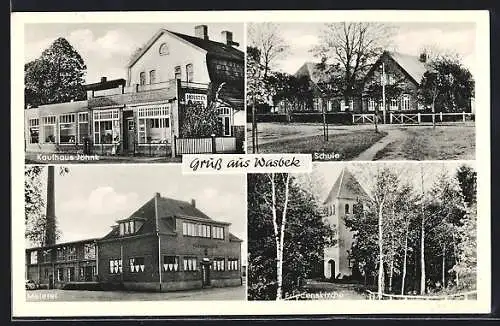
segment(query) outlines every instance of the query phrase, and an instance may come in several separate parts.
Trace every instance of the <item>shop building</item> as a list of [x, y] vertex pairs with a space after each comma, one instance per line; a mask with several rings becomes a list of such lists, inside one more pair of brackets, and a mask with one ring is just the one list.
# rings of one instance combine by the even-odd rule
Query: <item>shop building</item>
[[210, 105], [216, 111], [221, 125], [219, 137], [234, 137], [239, 136], [236, 117], [243, 109], [244, 79], [244, 53], [233, 46], [240, 44], [234, 42], [231, 31], [223, 31], [219, 41], [210, 40], [208, 36], [208, 27], [204, 25], [195, 26], [195, 36], [185, 35], [161, 28], [133, 57], [126, 67], [127, 78], [110, 80], [103, 76], [100, 82], [85, 85], [88, 98], [84, 101], [45, 105], [25, 110], [25, 128], [26, 152], [84, 152], [90, 146], [94, 154], [123, 154], [153, 152], [165, 155], [172, 152], [172, 143], [175, 137], [179, 137], [185, 113], [190, 104]]

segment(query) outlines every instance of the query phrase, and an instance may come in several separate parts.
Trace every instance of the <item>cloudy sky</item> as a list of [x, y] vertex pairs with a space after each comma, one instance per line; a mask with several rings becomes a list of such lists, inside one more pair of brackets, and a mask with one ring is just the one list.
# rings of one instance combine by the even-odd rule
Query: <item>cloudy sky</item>
[[[62, 232], [62, 237], [59, 242], [71, 241], [104, 236], [110, 231], [116, 220], [128, 217], [136, 210], [154, 196], [155, 192], [159, 192], [162, 196], [185, 201], [196, 200], [196, 206], [211, 218], [231, 223], [230, 231], [241, 239], [246, 240], [246, 175], [199, 175], [193, 176], [181, 175], [181, 165], [151, 165], [145, 166], [121, 165], [104, 166], [94, 165], [70, 165], [68, 174], [62, 176], [58, 174], [58, 168], [55, 169], [56, 207], [56, 215], [59, 226]], [[242, 259], [246, 262], [246, 241], [242, 245]], [[46, 180], [45, 173], [42, 180]]]
[[[37, 58], [55, 40], [60, 37], [66, 38], [82, 57], [87, 66], [86, 83], [99, 82], [101, 76], [106, 76], [110, 79], [121, 78], [126, 78], [126, 65], [133, 51], [145, 43], [161, 28], [189, 35], [194, 35], [194, 26], [199, 24], [187, 23], [183, 24], [177, 23], [173, 24], [105, 23], [84, 23], [66, 24], [60, 23], [56, 24], [25, 24], [25, 46], [24, 57], [25, 63]], [[221, 32], [225, 30], [233, 31], [233, 41], [240, 42], [239, 49], [244, 49], [243, 39], [244, 27], [242, 23], [205, 23], [208, 27], [209, 40], [222, 41]]]
[[[474, 23], [409, 23], [403, 23], [393, 24], [397, 31], [393, 39], [394, 48], [392, 50], [413, 55], [418, 55], [421, 48], [426, 45], [436, 45], [445, 50], [452, 50], [461, 56], [465, 65], [474, 73], [475, 63], [475, 39], [476, 27]], [[289, 55], [279, 61], [277, 68], [278, 69], [291, 74], [295, 73], [305, 61], [318, 61], [310, 51], [319, 41], [318, 37], [324, 27], [324, 23], [309, 23], [305, 24], [297, 23], [285, 23], [280, 25], [282, 36], [290, 47]]]

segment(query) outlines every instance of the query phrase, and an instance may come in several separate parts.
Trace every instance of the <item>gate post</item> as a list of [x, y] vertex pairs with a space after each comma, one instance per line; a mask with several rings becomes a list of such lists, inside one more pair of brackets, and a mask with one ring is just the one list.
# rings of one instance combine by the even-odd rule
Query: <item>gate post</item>
[[419, 111], [417, 114], [418, 120], [419, 125], [421, 122], [421, 114]]
[[213, 154], [217, 153], [216, 149], [216, 145], [215, 134], [211, 134], [212, 151]]
[[463, 117], [463, 121], [465, 124], [466, 120], [465, 111], [462, 112]]

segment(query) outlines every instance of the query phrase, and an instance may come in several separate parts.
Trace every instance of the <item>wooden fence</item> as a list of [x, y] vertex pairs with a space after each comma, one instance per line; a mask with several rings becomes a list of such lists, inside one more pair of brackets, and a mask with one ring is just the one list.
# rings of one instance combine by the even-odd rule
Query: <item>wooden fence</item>
[[[465, 292], [453, 294], [443, 295], [438, 295], [434, 296], [430, 295], [425, 296], [421, 295], [404, 295], [390, 294], [382, 293], [382, 300], [468, 300], [477, 298], [477, 291], [468, 291], [470, 292]], [[378, 300], [379, 298], [378, 293], [367, 290], [368, 298], [371, 300]]]
[[236, 152], [236, 137], [221, 137], [199, 138], [180, 138], [174, 137], [174, 151], [175, 155], [190, 154], [220, 153]]
[[375, 115], [376, 114], [352, 114], [352, 122], [353, 124], [360, 123], [364, 124], [365, 123], [375, 123], [375, 120], [373, 119], [377, 118], [377, 122], [381, 121], [380, 120], [380, 117]]
[[[398, 113], [390, 112], [388, 124], [417, 124], [434, 122], [438, 123], [450, 121], [461, 121], [464, 123], [473, 119], [473, 114], [464, 112], [452, 113], [442, 113], [444, 112], [436, 113]], [[373, 113], [360, 113], [356, 114], [352, 113], [352, 120], [353, 124], [360, 124], [369, 123], [373, 124], [376, 115]], [[377, 122], [381, 122], [381, 118], [379, 115]]]

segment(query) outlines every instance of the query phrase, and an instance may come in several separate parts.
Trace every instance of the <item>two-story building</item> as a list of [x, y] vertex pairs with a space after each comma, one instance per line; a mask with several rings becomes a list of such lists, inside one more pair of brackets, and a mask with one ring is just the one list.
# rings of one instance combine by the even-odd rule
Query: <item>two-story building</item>
[[329, 193], [323, 204], [326, 212], [328, 223], [334, 226], [336, 230], [337, 241], [335, 245], [324, 249], [324, 278], [337, 279], [352, 275], [353, 260], [349, 257], [353, 242], [353, 232], [345, 225], [345, 217], [353, 213], [354, 205], [369, 198], [366, 192], [353, 175], [345, 168], [344, 168]]
[[241, 240], [229, 232], [230, 223], [213, 220], [197, 208], [194, 200], [188, 202], [162, 197], [157, 193], [153, 197], [129, 217], [117, 221], [108, 234], [101, 238], [30, 249], [26, 249], [26, 258], [27, 278], [50, 286], [65, 288], [77, 282], [92, 282], [100, 284], [104, 288], [120, 288], [128, 290], [140, 290], [171, 291], [210, 287], [238, 286], [242, 284], [241, 263]]
[[140, 50], [135, 53], [126, 68], [127, 74], [126, 78], [109, 80], [104, 76], [100, 82], [84, 85], [88, 95], [85, 101], [46, 105], [25, 110], [25, 128], [26, 152], [72, 152], [83, 149], [90, 144], [96, 153], [127, 154], [154, 150], [160, 153], [171, 152], [173, 139], [180, 136], [185, 114], [191, 104], [199, 104], [216, 110], [221, 128], [218, 137], [234, 137], [242, 127], [235, 127], [235, 123], [241, 123], [238, 118], [243, 111], [244, 77], [244, 53], [233, 46], [240, 45], [233, 40], [232, 31], [222, 31], [222, 41], [209, 40], [208, 27], [204, 25], [195, 26], [195, 36], [186, 35], [161, 28]]

